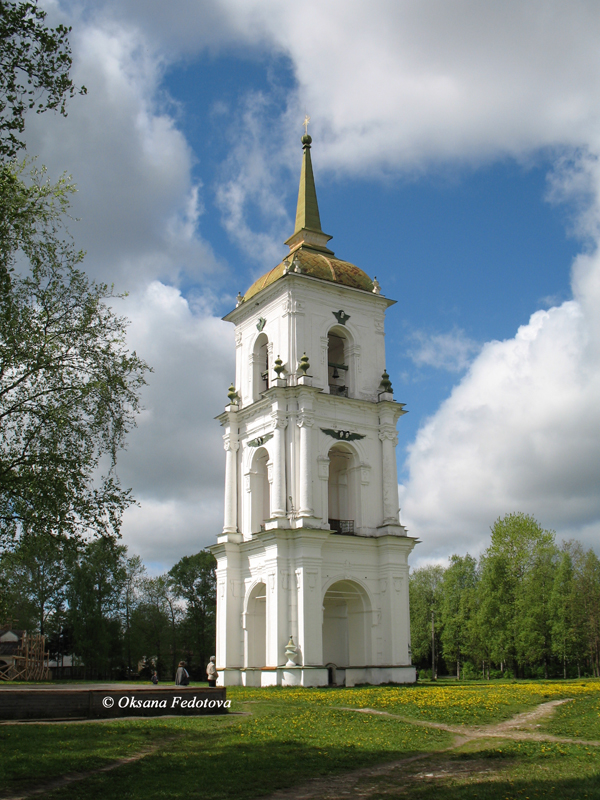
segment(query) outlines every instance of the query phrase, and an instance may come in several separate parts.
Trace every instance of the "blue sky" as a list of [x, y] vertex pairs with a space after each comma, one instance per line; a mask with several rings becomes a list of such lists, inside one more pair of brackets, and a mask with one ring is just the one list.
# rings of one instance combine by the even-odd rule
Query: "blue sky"
[[[397, 400], [406, 403], [411, 415], [402, 419], [398, 455], [400, 478], [406, 478], [405, 449], [426, 417], [434, 413], [464, 370], [449, 359], [448, 369], [414, 361], [410, 354], [419, 349], [419, 337], [459, 331], [472, 343], [471, 356], [486, 340], [510, 338], [528, 319], [533, 309], [549, 307], [570, 298], [570, 266], [583, 244], [570, 230], [571, 209], [567, 204], [549, 202], [547, 174], [552, 170], [552, 160], [543, 153], [524, 164], [510, 158], [478, 167], [449, 164], [420, 175], [399, 174], [395, 171], [373, 177], [344, 175], [319, 163], [318, 119], [310, 119], [314, 140], [312, 150], [323, 229], [334, 237], [330, 245], [339, 257], [352, 261], [380, 280], [387, 295], [399, 301], [387, 314], [387, 364], [394, 381]], [[178, 123], [198, 158], [194, 173], [204, 186], [204, 212], [200, 227], [220, 257], [226, 260], [234, 285], [244, 292], [257, 276], [274, 266], [274, 262], [253, 259], [227, 235], [214, 197], [231, 138], [243, 136], [235, 116], [248, 92], [269, 98], [264, 107], [265, 128], [278, 118], [276, 100], [295, 89], [291, 65], [285, 59], [265, 60], [250, 52], [244, 57], [206, 57], [193, 63], [171, 67], [162, 85], [178, 106]], [[294, 217], [301, 152], [302, 115], [297, 118], [297, 130], [281, 189], [290, 220]], [[270, 223], [260, 213], [248, 213], [249, 224], [259, 232]], [[224, 315], [229, 309], [228, 297], [218, 306]], [[288, 251], [281, 241], [281, 257]]]
[[215, 415], [221, 411], [233, 368], [233, 332], [221, 319], [237, 293], [280, 260], [293, 225], [301, 155], [302, 119], [310, 113], [313, 159], [322, 223], [336, 254], [377, 276], [385, 294], [397, 300], [386, 319], [388, 367], [397, 397], [411, 412], [400, 421], [398, 456], [402, 519], [422, 541], [413, 563], [445, 559], [453, 552], [481, 552], [495, 517], [515, 510], [531, 513], [562, 537], [575, 536], [591, 547], [600, 542], [600, 384], [600, 305], [598, 243], [600, 227], [600, 70], [597, 5], [589, 0], [508, 0], [500, 6], [468, 0], [376, 0], [368, 7], [359, 0], [306, 0], [301, 6], [270, 0], [174, 0], [168, 6], [156, 0], [48, 0], [50, 18], [73, 24], [74, 77], [88, 86], [88, 96], [72, 101], [68, 119], [38, 117], [30, 127], [30, 149], [56, 174], [66, 169], [78, 184], [76, 241], [87, 250], [86, 269], [130, 294], [120, 307], [131, 319], [130, 342], [155, 368], [144, 397], [146, 409], [120, 463], [121, 476], [141, 503], [125, 514], [124, 541], [158, 569], [214, 541], [222, 516], [223, 453]]

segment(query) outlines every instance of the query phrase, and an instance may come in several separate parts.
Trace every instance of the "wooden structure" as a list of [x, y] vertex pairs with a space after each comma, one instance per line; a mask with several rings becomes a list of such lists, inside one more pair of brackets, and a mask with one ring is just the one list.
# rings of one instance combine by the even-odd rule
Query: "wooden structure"
[[48, 656], [45, 649], [46, 637], [36, 633], [30, 634], [25, 630], [17, 630], [10, 628], [2, 628], [0, 632], [0, 681], [32, 681], [49, 680], [51, 676], [48, 663]]

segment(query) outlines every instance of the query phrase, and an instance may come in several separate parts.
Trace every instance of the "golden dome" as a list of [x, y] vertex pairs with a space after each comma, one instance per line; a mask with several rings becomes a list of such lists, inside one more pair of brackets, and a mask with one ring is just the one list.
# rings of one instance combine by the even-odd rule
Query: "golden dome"
[[[373, 292], [373, 282], [365, 272], [356, 266], [350, 263], [325, 254], [302, 248], [299, 248], [296, 252], [290, 255], [287, 260], [290, 264], [297, 261], [303, 274], [326, 281], [370, 292]], [[284, 261], [254, 282], [244, 295], [244, 300], [246, 301], [268, 286], [272, 284], [284, 275], [284, 270], [286, 265]]]

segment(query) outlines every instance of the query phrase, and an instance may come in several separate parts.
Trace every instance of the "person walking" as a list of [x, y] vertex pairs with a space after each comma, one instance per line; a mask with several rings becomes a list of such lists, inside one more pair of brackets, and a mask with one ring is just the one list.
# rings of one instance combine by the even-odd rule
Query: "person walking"
[[211, 656], [208, 664], [206, 670], [208, 679], [208, 683], [209, 687], [216, 687], [217, 674], [216, 665], [216, 656]]

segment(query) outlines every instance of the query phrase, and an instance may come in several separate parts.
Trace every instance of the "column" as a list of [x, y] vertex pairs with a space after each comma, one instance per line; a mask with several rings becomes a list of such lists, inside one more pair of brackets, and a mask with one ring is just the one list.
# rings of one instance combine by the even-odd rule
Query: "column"
[[312, 498], [311, 448], [312, 426], [314, 422], [314, 413], [304, 410], [298, 415], [297, 424], [300, 429], [300, 482], [299, 493], [300, 491], [299, 503], [300, 507], [298, 513], [299, 517], [313, 517]]
[[234, 533], [238, 531], [237, 518], [237, 452], [239, 448], [239, 443], [237, 440], [237, 429], [235, 433], [232, 427], [228, 433], [224, 435], [224, 448], [226, 452], [225, 495], [224, 522], [223, 533]]
[[383, 525], [399, 525], [398, 508], [397, 468], [395, 454], [395, 448], [397, 444], [397, 435], [395, 427], [391, 424], [385, 424], [380, 427], [379, 438], [382, 442], [383, 512]]
[[287, 517], [286, 508], [286, 469], [285, 446], [285, 430], [287, 426], [287, 420], [284, 416], [275, 412], [272, 417], [274, 423], [273, 436], [272, 459], [273, 463], [272, 468], [272, 480], [271, 505], [270, 514], [272, 519]]

